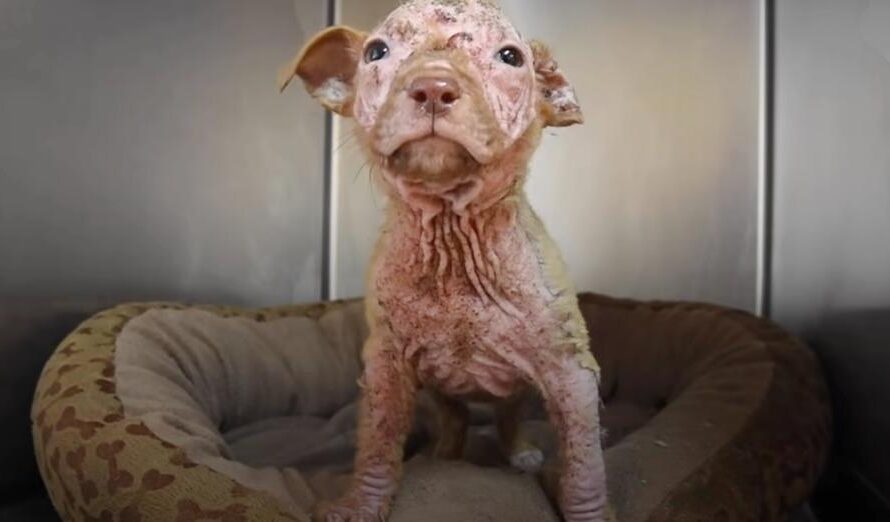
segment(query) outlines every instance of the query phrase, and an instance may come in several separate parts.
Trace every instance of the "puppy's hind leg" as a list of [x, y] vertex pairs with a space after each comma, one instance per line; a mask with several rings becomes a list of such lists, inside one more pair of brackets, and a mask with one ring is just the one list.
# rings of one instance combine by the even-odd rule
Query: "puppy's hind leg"
[[434, 458], [445, 460], [456, 460], [462, 458], [464, 449], [469, 418], [469, 411], [467, 405], [462, 401], [445, 396], [433, 390], [430, 394], [434, 400], [436, 408], [437, 435], [433, 453]]
[[524, 392], [514, 397], [496, 403], [495, 408], [496, 425], [501, 447], [505, 457], [509, 459], [511, 466], [524, 472], [535, 473], [541, 469], [544, 459], [542, 451], [527, 440], [523, 434], [520, 425], [523, 410], [528, 394]]

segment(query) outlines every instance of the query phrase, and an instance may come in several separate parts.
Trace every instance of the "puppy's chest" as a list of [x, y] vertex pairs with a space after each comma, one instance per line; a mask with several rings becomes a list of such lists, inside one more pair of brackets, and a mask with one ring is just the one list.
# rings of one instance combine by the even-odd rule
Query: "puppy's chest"
[[552, 328], [541, 271], [533, 252], [520, 233], [506, 233], [478, 243], [476, 250], [468, 241], [466, 249], [434, 248], [425, 258], [421, 241], [416, 238], [396, 238], [379, 261], [372, 280], [386, 323], [409, 361], [414, 365], [421, 381], [453, 394], [470, 394], [482, 391], [495, 396], [508, 396], [521, 383], [521, 369]]

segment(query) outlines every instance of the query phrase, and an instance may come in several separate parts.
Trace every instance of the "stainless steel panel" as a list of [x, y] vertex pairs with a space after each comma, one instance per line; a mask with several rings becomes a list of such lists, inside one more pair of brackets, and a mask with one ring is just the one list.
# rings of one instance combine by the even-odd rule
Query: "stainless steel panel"
[[[534, 162], [528, 192], [565, 255], [577, 285], [582, 289], [646, 298], [704, 299], [753, 310], [756, 296], [759, 72], [759, 1], [714, 2], [709, 0], [594, 0], [554, 2], [542, 0], [502, 0], [502, 4], [524, 34], [547, 41], [577, 89], [589, 122], [585, 126], [549, 132]], [[382, 196], [371, 191], [356, 148], [347, 141], [337, 156], [335, 292], [339, 296], [362, 295], [364, 269], [379, 221]], [[395, 2], [343, 0], [343, 19], [368, 28], [388, 11]], [[336, 143], [346, 141], [343, 132]], [[354, 15], [360, 6], [363, 16]]]
[[159, 0], [102, 2], [94, 0], [6, 0], [0, 3], [0, 287], [2, 295], [187, 299], [262, 304], [314, 299], [319, 296], [323, 167], [323, 111], [297, 90], [280, 97], [275, 87], [276, 70], [326, 21], [324, 1]]
[[775, 316], [789, 326], [801, 331], [832, 314], [858, 308], [890, 307], [890, 1], [789, 0], [778, 3], [777, 82], [775, 280], [773, 292]]

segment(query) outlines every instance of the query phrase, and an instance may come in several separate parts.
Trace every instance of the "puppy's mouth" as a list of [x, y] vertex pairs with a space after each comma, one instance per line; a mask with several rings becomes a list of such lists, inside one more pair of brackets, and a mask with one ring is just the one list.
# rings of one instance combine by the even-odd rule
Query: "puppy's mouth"
[[470, 176], [478, 172], [482, 164], [470, 151], [465, 145], [436, 133], [432, 132], [424, 136], [407, 141], [397, 148], [392, 154], [387, 157], [387, 166], [392, 173], [418, 181], [440, 182]]

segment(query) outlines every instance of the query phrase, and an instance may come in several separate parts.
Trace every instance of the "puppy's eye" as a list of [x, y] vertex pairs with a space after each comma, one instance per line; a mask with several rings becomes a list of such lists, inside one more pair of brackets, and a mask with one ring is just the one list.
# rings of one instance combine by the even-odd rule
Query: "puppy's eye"
[[378, 61], [388, 56], [390, 50], [387, 44], [381, 40], [374, 40], [366, 46], [364, 58], [366, 63]]
[[496, 58], [502, 62], [513, 67], [520, 67], [524, 65], [525, 61], [522, 52], [517, 48], [513, 46], [507, 46], [497, 52]]

